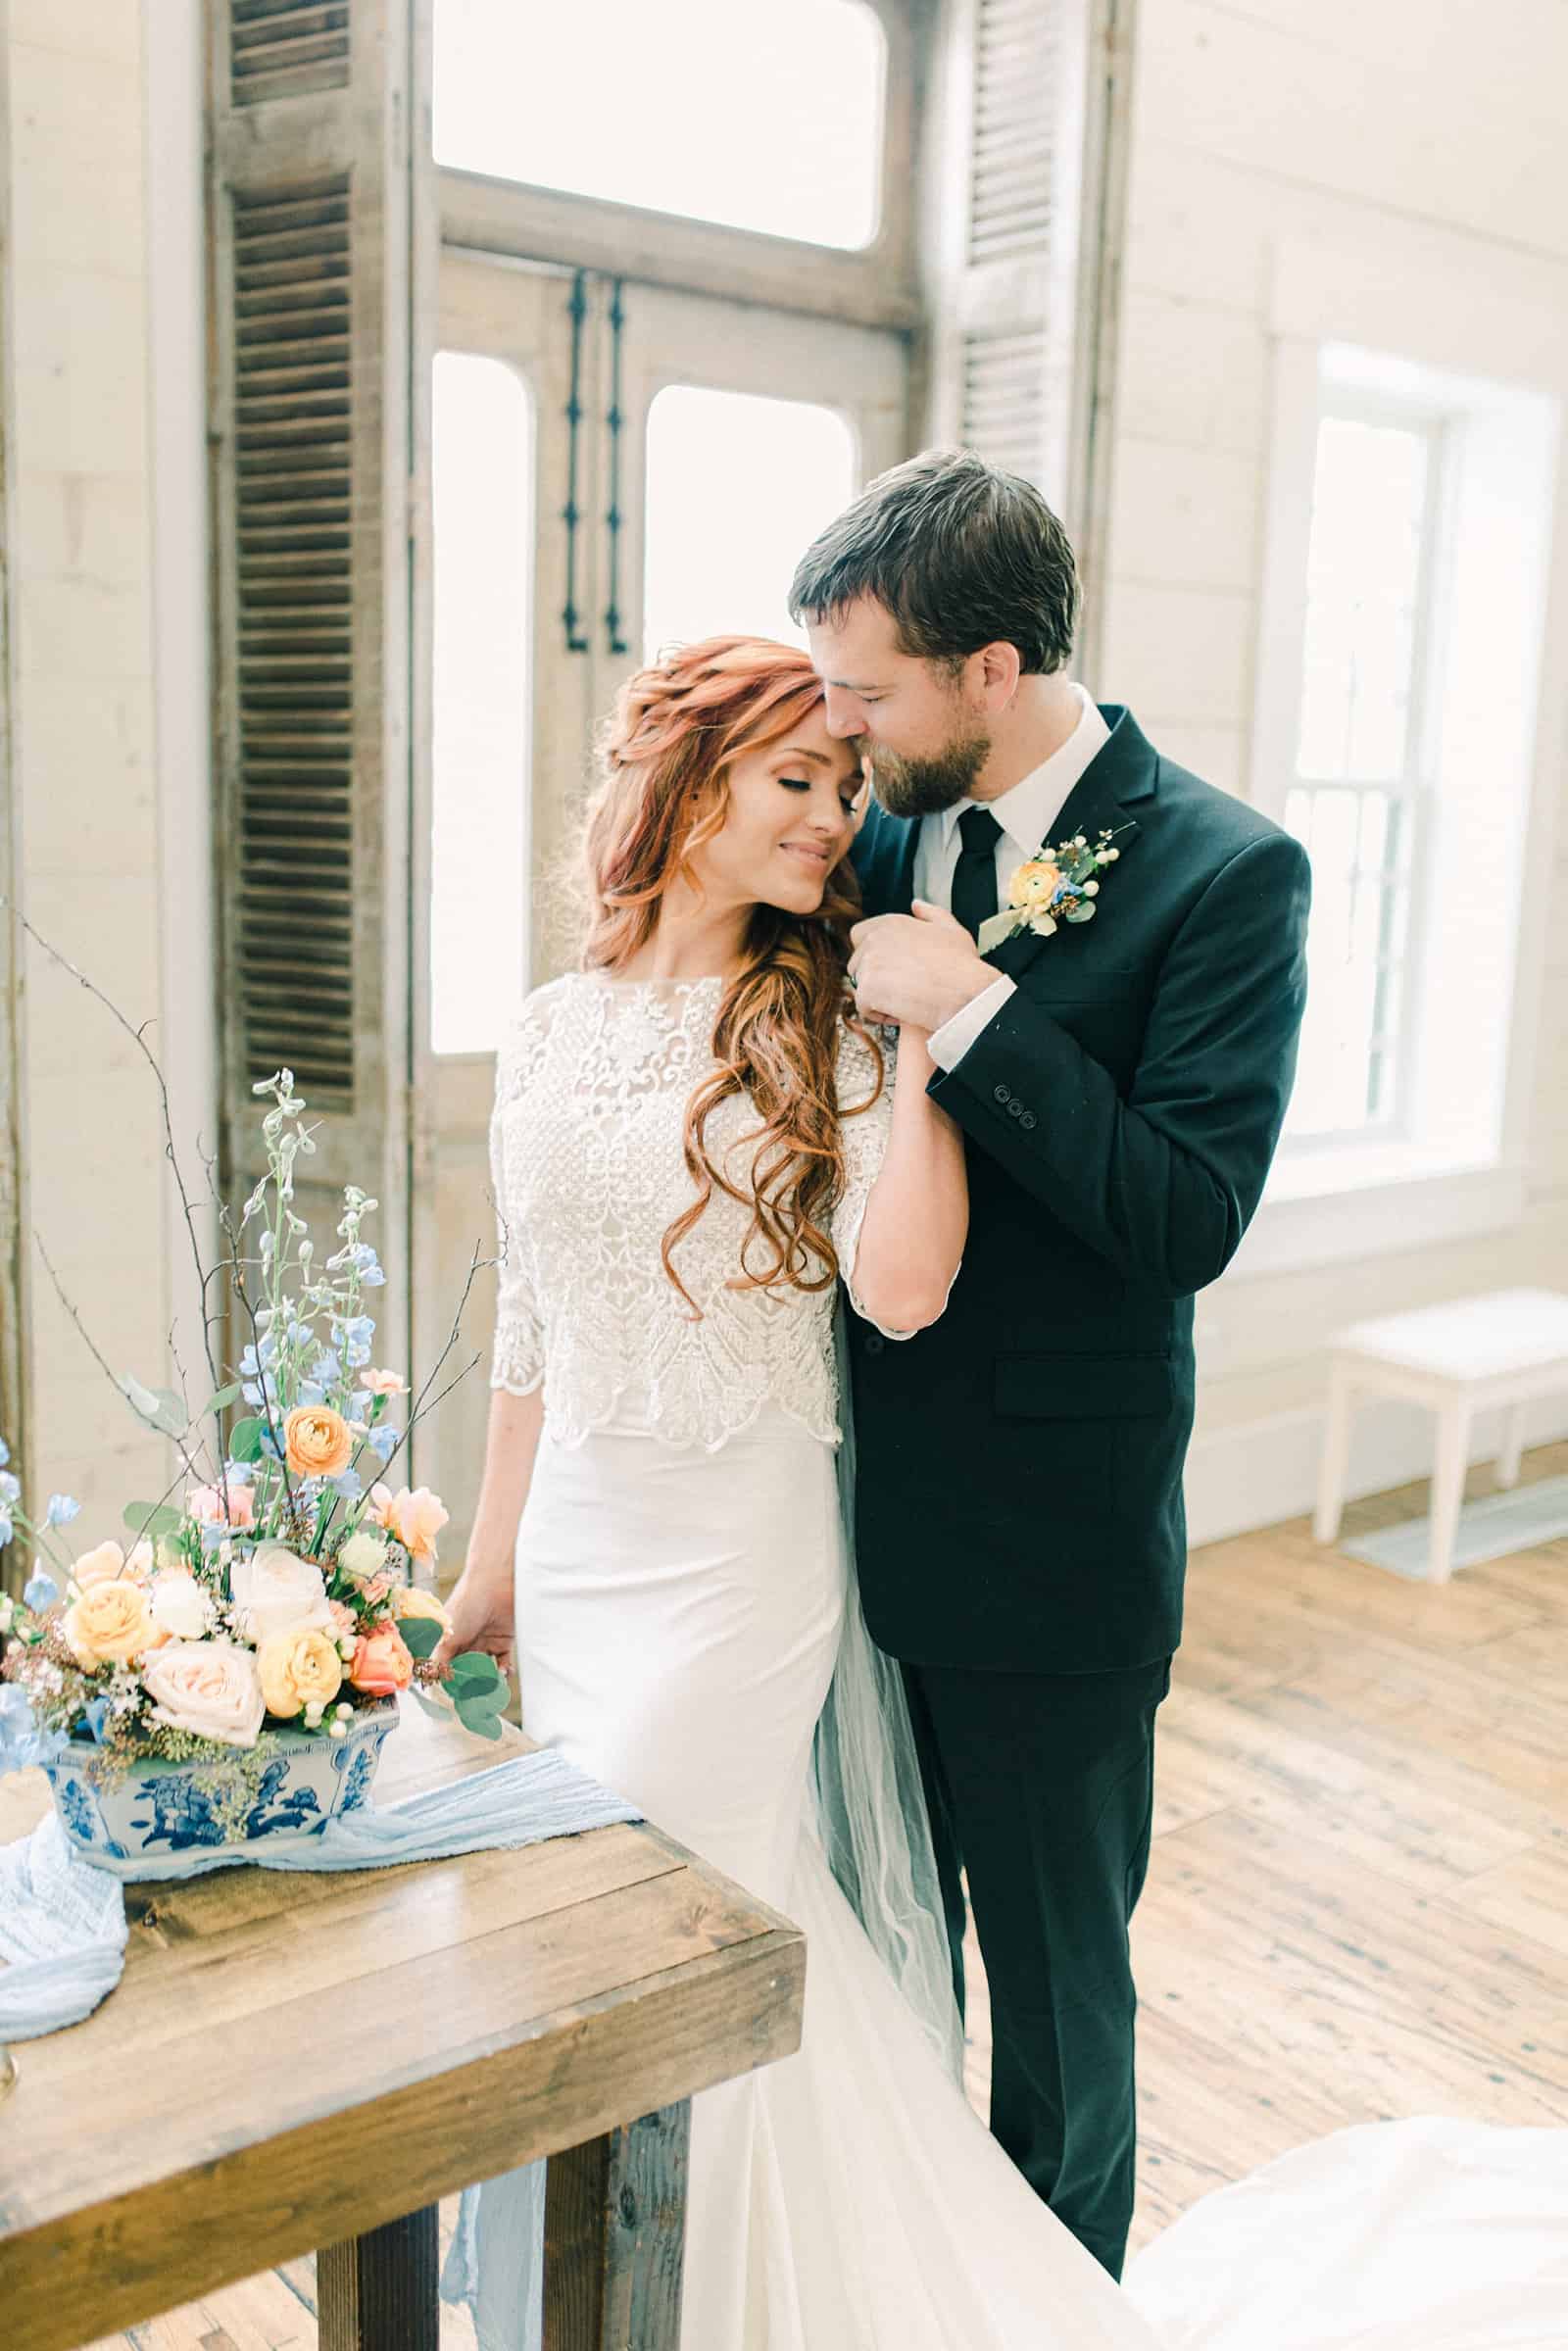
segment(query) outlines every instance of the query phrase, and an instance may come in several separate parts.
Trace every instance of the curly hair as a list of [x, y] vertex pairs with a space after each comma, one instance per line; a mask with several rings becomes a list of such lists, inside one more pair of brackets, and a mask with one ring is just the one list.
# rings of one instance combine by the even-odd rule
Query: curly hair
[[[839, 1271], [827, 1225], [845, 1181], [840, 1117], [869, 1110], [884, 1083], [880, 1052], [857, 1019], [846, 978], [850, 929], [859, 912], [858, 885], [847, 857], [830, 872], [819, 909], [803, 916], [760, 903], [751, 910], [741, 968], [723, 991], [711, 1042], [717, 1066], [696, 1088], [687, 1105], [683, 1153], [698, 1196], [666, 1230], [662, 1251], [665, 1274], [696, 1316], [701, 1314], [674, 1266], [673, 1251], [702, 1216], [715, 1189], [752, 1210], [734, 1288], [826, 1290]], [[598, 784], [589, 808], [584, 842], [588, 913], [581, 959], [586, 970], [613, 971], [634, 957], [655, 932], [663, 896], [677, 876], [693, 881], [692, 853], [723, 828], [728, 804], [727, 773], [736, 756], [782, 738], [823, 702], [822, 685], [801, 649], [743, 636], [718, 636], [672, 652], [628, 679], [596, 741]], [[721, 1102], [747, 1096], [760, 1119], [750, 1194], [739, 1191], [707, 1148], [707, 1124]], [[840, 1029], [846, 1022], [871, 1046], [878, 1074], [870, 1096], [840, 1113], [835, 1079]]]

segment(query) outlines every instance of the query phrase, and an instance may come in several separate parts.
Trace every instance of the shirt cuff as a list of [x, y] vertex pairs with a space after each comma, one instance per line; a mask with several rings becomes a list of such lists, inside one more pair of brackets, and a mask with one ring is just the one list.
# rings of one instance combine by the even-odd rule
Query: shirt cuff
[[928, 1047], [933, 1062], [950, 1074], [1015, 992], [1015, 982], [1005, 974], [1000, 974], [991, 986], [931, 1034]]

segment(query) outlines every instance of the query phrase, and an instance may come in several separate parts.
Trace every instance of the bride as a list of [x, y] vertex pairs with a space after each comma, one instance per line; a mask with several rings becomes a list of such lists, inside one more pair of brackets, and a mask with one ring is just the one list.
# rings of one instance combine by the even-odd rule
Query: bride
[[[808, 1958], [803, 2048], [796, 2057], [694, 2100], [682, 2338], [685, 2351], [1469, 2351], [1568, 2341], [1568, 2133], [1407, 2125], [1342, 2133], [1200, 2206], [1142, 2259], [1124, 2291], [1039, 2201], [963, 2099], [941, 1907], [901, 1690], [865, 1638], [845, 1533], [845, 1404], [835, 1354], [836, 1294], [895, 1341], [938, 1318], [963, 1250], [968, 1209], [960, 1135], [928, 1096], [926, 1038], [861, 1024], [845, 976], [858, 903], [848, 859], [865, 790], [856, 750], [828, 735], [818, 678], [797, 649], [730, 636], [686, 649], [631, 678], [605, 732], [586, 842], [588, 909], [579, 968], [529, 997], [500, 1053], [492, 1141], [502, 1281], [485, 1474], [447, 1644], [515, 1661], [525, 1725], [806, 1931]], [[485, 2349], [537, 2339], [527, 2194], [484, 2212], [485, 2189], [465, 2214], [463, 2244], [481, 2256], [474, 2300]]]

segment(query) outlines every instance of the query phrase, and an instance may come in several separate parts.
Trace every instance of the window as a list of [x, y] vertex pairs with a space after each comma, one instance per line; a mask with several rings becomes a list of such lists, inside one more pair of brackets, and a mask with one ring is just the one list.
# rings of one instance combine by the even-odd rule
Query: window
[[1313, 872], [1309, 1012], [1287, 1133], [1298, 1139], [1398, 1132], [1404, 1121], [1411, 896], [1428, 770], [1425, 721], [1418, 692], [1435, 626], [1432, 557], [1440, 487], [1441, 429], [1428, 416], [1376, 411], [1348, 390], [1327, 386], [1316, 438], [1308, 546], [1298, 743], [1283, 822], [1308, 847]]
[[1334, 339], [1329, 320], [1403, 325], [1418, 352], [1436, 315], [1452, 316], [1446, 281], [1418, 278], [1395, 300], [1387, 271], [1370, 270], [1362, 287], [1341, 255], [1292, 247], [1278, 269], [1275, 395], [1252, 746], [1253, 797], [1308, 846], [1315, 879], [1306, 1007], [1295, 1099], [1262, 1208], [1238, 1259], [1243, 1272], [1276, 1271], [1496, 1229], [1520, 1214], [1530, 1112], [1531, 1007], [1541, 965], [1541, 870], [1529, 857], [1533, 796], [1551, 792], [1536, 749], [1561, 407], [1534, 378], [1533, 314], [1492, 313], [1498, 379], [1475, 377], [1429, 359]]
[[[653, 661], [663, 647], [722, 630], [803, 641], [787, 612], [787, 589], [802, 549], [849, 502], [857, 485], [856, 436], [847, 417], [824, 406], [691, 385], [668, 385], [658, 393], [648, 413], [644, 658]], [[744, 484], [744, 528], [736, 528], [736, 484]]]
[[521, 7], [516, 0], [437, 0], [434, 21], [433, 144], [437, 162], [458, 169], [834, 247], [862, 248], [877, 234], [886, 57], [883, 30], [865, 0], [793, 0], [786, 10], [756, 0], [685, 0], [674, 12], [635, 0], [580, 0], [561, 11]]
[[431, 922], [431, 1044], [437, 1053], [491, 1053], [510, 1012], [526, 990], [528, 965], [528, 770], [532, 584], [532, 416], [529, 390], [514, 369], [491, 358], [445, 352], [435, 358], [432, 394], [433, 684]]

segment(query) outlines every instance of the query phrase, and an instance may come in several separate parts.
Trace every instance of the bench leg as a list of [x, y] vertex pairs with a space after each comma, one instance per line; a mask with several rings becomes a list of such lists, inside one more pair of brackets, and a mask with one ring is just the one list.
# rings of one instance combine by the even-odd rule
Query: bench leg
[[549, 2160], [547, 2167], [543, 2351], [677, 2351], [680, 2329], [682, 2270], [691, 2102], [683, 2101]]
[[1519, 1477], [1523, 1445], [1523, 1407], [1516, 1405], [1505, 1408], [1499, 1448], [1495, 1465], [1495, 1481], [1498, 1489], [1508, 1489], [1516, 1485]]
[[431, 2205], [360, 2236], [320, 2249], [317, 2257], [319, 2351], [439, 2351], [438, 2209]]
[[1468, 1402], [1458, 1401], [1444, 1405], [1438, 1416], [1437, 1454], [1431, 1488], [1429, 1547], [1427, 1573], [1431, 1581], [1446, 1583], [1452, 1572], [1454, 1546], [1468, 1463], [1472, 1411]]
[[1338, 1538], [1343, 1512], [1354, 1396], [1353, 1387], [1347, 1373], [1337, 1365], [1331, 1372], [1329, 1402], [1319, 1471], [1318, 1493], [1313, 1531], [1316, 1543], [1331, 1545]]

